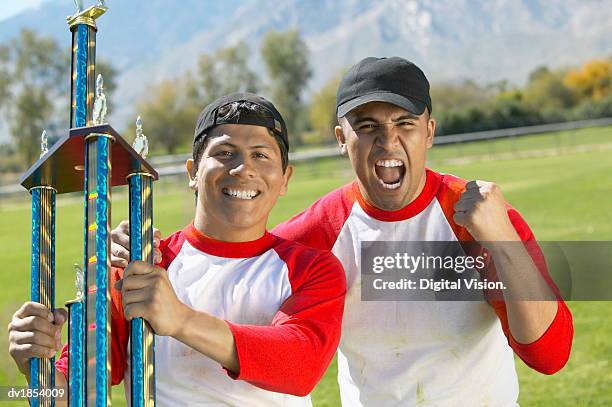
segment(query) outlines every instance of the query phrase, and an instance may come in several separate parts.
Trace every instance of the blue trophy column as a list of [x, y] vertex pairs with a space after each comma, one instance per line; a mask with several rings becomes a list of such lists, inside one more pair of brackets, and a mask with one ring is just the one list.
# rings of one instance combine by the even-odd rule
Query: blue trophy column
[[[56, 192], [54, 188], [45, 186], [31, 188], [32, 200], [32, 231], [31, 284], [31, 301], [41, 303], [51, 310], [55, 310], [55, 289], [54, 285], [55, 277], [55, 204]], [[55, 386], [55, 358], [33, 358], [30, 363], [30, 388], [38, 390], [51, 389]], [[39, 397], [30, 399], [30, 406], [55, 406], [54, 398]]]
[[[153, 179], [150, 174], [136, 173], [129, 176], [130, 224], [130, 250], [131, 260], [141, 260], [153, 264], [153, 218], [152, 195], [152, 183]], [[131, 405], [138, 407], [149, 407], [155, 405], [154, 334], [148, 323], [141, 318], [136, 318], [131, 321], [131, 347], [130, 351], [131, 357]]]
[[109, 250], [110, 246], [111, 158], [112, 136], [93, 133], [85, 139], [87, 152], [85, 165], [87, 169], [86, 186], [87, 197], [86, 206], [86, 237], [85, 241], [86, 251], [85, 284], [85, 355], [86, 359], [85, 378], [85, 386], [87, 397], [87, 405], [100, 407], [110, 405], [111, 380], [110, 369], [110, 294], [109, 277], [110, 265]]
[[[71, 84], [70, 127], [84, 127], [91, 119], [94, 90], [94, 77], [96, 33], [95, 23], [91, 25], [83, 21], [70, 27], [72, 34]], [[83, 407], [86, 402], [85, 397], [87, 376], [86, 355], [86, 306], [83, 299], [78, 299], [69, 305], [71, 325], [70, 323], [69, 368], [69, 405], [73, 407]], [[87, 179], [91, 172], [87, 165], [87, 145], [85, 151], [84, 196], [86, 204], [84, 210], [85, 222], [84, 269], [87, 269], [88, 204]], [[85, 283], [84, 292], [88, 290], [88, 281], [85, 277]]]

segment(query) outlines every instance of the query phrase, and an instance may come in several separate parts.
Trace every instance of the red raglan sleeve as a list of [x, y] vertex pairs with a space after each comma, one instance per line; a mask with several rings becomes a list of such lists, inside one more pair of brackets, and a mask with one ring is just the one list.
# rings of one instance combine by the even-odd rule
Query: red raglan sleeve
[[336, 190], [331, 192], [317, 200], [308, 208], [286, 221], [276, 226], [272, 231], [272, 233], [285, 239], [297, 242], [307, 246], [322, 250], [331, 250], [334, 245], [343, 226], [350, 213], [356, 198], [353, 192], [354, 187], [354, 183], [350, 183]]
[[[570, 310], [560, 296], [558, 288], [548, 273], [545, 259], [532, 231], [517, 210], [507, 204], [507, 212], [510, 220], [539, 271], [557, 297], [557, 311], [554, 319], [542, 336], [532, 343], [526, 344], [517, 343], [510, 332], [505, 301], [496, 295], [494, 299], [488, 301], [493, 308], [499, 319], [504, 333], [511, 348], [526, 364], [535, 370], [547, 374], [553, 374], [562, 368], [569, 358], [573, 337], [573, 324]], [[447, 219], [459, 241], [471, 242], [475, 240], [466, 229], [456, 224], [453, 219], [454, 211], [454, 205], [459, 199], [465, 189], [466, 181], [445, 173], [437, 198]]]
[[509, 328], [506, 305], [503, 300], [489, 301], [501, 321], [502, 328], [508, 339], [508, 343], [517, 355], [531, 368], [545, 374], [553, 374], [560, 370], [568, 362], [573, 338], [573, 324], [571, 312], [561, 297], [555, 284], [548, 273], [544, 256], [532, 232], [525, 221], [515, 209], [509, 207], [508, 214], [510, 219], [522, 241], [527, 243], [526, 247], [534, 262], [544, 278], [555, 293], [557, 300], [557, 312], [549, 327], [540, 338], [530, 344], [521, 344], [514, 339]]
[[[112, 385], [117, 385], [123, 380], [124, 374], [127, 367], [127, 347], [129, 336], [129, 326], [124, 317], [120, 292], [114, 289], [114, 283], [122, 278], [123, 273], [123, 269], [117, 268], [112, 268], [111, 271], [111, 335], [111, 379]], [[68, 377], [68, 345], [65, 344], [59, 357], [55, 364], [56, 369]]]
[[268, 390], [302, 396], [309, 394], [323, 375], [333, 357], [340, 339], [342, 317], [346, 287], [344, 271], [340, 263], [330, 252], [310, 251], [318, 253], [306, 262], [302, 257], [299, 267], [305, 272], [294, 272], [290, 276], [292, 295], [284, 302], [272, 321], [271, 326], [240, 325], [227, 321], [234, 337], [240, 368], [239, 374], [228, 373], [232, 378], [244, 380], [254, 385]]

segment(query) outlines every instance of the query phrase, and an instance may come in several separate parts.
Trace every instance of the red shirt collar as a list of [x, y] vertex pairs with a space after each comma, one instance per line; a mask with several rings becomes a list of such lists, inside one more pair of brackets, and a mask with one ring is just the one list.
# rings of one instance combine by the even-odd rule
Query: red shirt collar
[[423, 189], [417, 198], [401, 209], [394, 211], [389, 211], [378, 208], [366, 201], [361, 192], [357, 181], [354, 181], [353, 186], [354, 193], [358, 202], [361, 207], [369, 216], [381, 221], [390, 222], [405, 220], [415, 216], [424, 210], [430, 203], [434, 197], [440, 185], [440, 175], [430, 169], [426, 169], [426, 181]]
[[271, 248], [277, 240], [276, 236], [266, 231], [263, 236], [256, 240], [243, 242], [230, 242], [217, 240], [205, 235], [196, 229], [193, 222], [185, 227], [182, 232], [187, 240], [192, 246], [201, 251], [218, 257], [239, 258], [243, 258], [259, 256]]

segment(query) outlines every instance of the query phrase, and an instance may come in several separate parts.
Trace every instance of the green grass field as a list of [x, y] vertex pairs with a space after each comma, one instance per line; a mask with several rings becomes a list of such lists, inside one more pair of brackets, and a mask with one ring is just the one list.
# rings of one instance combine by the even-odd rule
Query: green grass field
[[[612, 128], [608, 127], [517, 139], [475, 143], [462, 146], [435, 147], [430, 156], [430, 167], [469, 179], [475, 178], [494, 181], [500, 185], [505, 196], [526, 218], [539, 240], [612, 240], [612, 148]], [[612, 406], [612, 302], [574, 302], [569, 304], [574, 316], [575, 337], [570, 361], [562, 371], [552, 376], [545, 376], [532, 371], [517, 359], [521, 390], [520, 403], [524, 406]], [[20, 201], [0, 202], [0, 263], [7, 267], [0, 275], [0, 323], [6, 326], [17, 307], [28, 298], [29, 286], [30, 217], [29, 198]], [[280, 199], [270, 219], [270, 227], [311, 204], [318, 197], [350, 180], [351, 171], [347, 160], [330, 159], [313, 164], [298, 165], [288, 196]], [[58, 199], [56, 236], [57, 268], [57, 303], [61, 304], [74, 295], [72, 263], [82, 261], [82, 203], [79, 195]], [[179, 181], [164, 181], [155, 186], [155, 224], [167, 235], [191, 221], [194, 198]], [[334, 362], [313, 394], [314, 406], [338, 406], [339, 399], [335, 377], [336, 367]], [[6, 334], [1, 334], [0, 341], [0, 386], [19, 385], [24, 383], [8, 355]], [[113, 209], [113, 225], [127, 216], [126, 189], [114, 190]], [[113, 405], [124, 405], [122, 385], [113, 389]]]

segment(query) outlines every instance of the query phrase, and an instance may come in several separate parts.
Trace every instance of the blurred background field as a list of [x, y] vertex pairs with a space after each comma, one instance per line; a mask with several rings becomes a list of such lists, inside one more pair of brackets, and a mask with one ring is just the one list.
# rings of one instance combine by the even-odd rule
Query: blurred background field
[[[600, 127], [566, 132], [447, 146], [436, 146], [430, 152], [429, 166], [437, 171], [448, 172], [467, 179], [475, 178], [494, 181], [500, 185], [506, 198], [526, 219], [539, 240], [611, 240], [612, 231], [612, 127]], [[551, 377], [533, 372], [517, 359], [521, 393], [520, 404], [526, 406], [605, 406], [612, 405], [612, 323], [612, 302], [571, 302], [570, 306], [574, 317], [575, 334], [572, 354], [566, 368]], [[0, 262], [5, 268], [0, 275], [0, 324], [6, 326], [17, 307], [28, 298], [29, 287], [30, 219], [29, 197], [0, 201]], [[352, 179], [349, 161], [338, 156], [310, 162], [298, 164], [287, 196], [279, 199], [270, 220], [270, 227], [303, 209], [319, 197]], [[82, 260], [82, 201], [80, 195], [58, 198], [56, 247], [57, 257], [57, 303], [61, 304], [74, 295], [74, 277], [72, 264]], [[195, 197], [186, 189], [183, 177], [161, 179], [154, 187], [154, 222], [166, 236], [191, 221]], [[314, 406], [339, 406], [339, 399], [335, 377], [336, 366], [335, 361], [313, 393]], [[4, 333], [0, 338], [0, 385], [24, 384], [7, 353], [7, 339]], [[127, 216], [126, 189], [120, 188], [113, 191], [113, 225]], [[122, 385], [113, 389], [113, 405], [124, 405]]]

